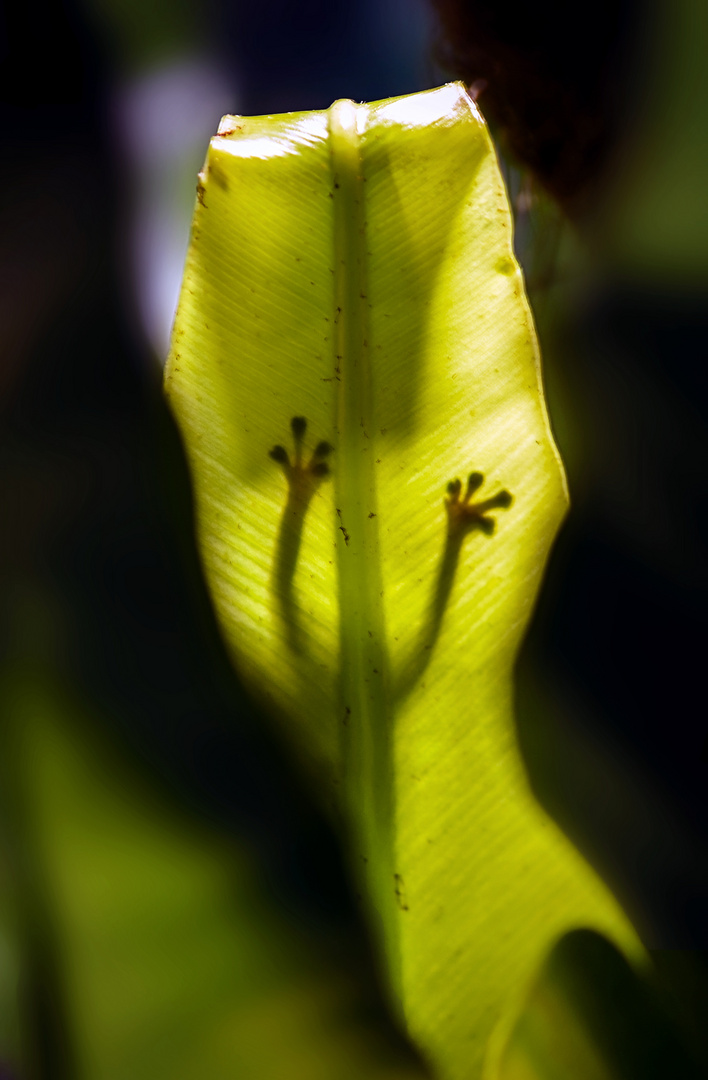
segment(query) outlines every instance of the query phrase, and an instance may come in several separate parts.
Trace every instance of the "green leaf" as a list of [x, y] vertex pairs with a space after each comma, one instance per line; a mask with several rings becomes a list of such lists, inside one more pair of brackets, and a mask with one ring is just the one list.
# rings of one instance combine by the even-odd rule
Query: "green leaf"
[[545, 413], [535, 332], [512, 248], [510, 212], [487, 127], [462, 85], [360, 107], [343, 100], [324, 112], [258, 118], [226, 117], [211, 144], [203, 173], [165, 385], [192, 464], [203, 565], [225, 636], [242, 679], [269, 710], [324, 805], [342, 822], [356, 876], [385, 960], [392, 993], [414, 1039], [444, 1078], [479, 1076], [490, 1032], [557, 936], [577, 925], [593, 925], [636, 954], [637, 940], [613, 900], [531, 797], [515, 745], [512, 715], [512, 667], [554, 535], [568, 505], [564, 477]]
[[[3, 765], [3, 804], [25, 861], [24, 936], [42, 951], [30, 957], [42, 982], [38, 997], [48, 999], [54, 1028], [66, 1021], [61, 1046], [67, 1058], [51, 1060], [52, 1075], [105, 1080], [332, 1080], [421, 1080], [425, 1073], [402, 1041], [383, 1025], [366, 968], [333, 931], [321, 935], [281, 904], [265, 880], [253, 848], [240, 835], [225, 836], [173, 802], [109, 736], [107, 723], [44, 670], [36, 667], [0, 672], [0, 701], [7, 739]], [[18, 1075], [36, 1075], [26, 1060]], [[32, 1066], [38, 1046], [26, 1047]], [[14, 794], [8, 814], [8, 788]], [[350, 963], [338, 969], [343, 955]]]

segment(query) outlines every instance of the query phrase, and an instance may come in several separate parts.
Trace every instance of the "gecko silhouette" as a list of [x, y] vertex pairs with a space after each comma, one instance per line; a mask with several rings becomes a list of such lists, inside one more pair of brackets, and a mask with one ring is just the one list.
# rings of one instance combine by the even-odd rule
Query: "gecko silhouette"
[[[473, 497], [485, 481], [483, 474], [475, 471], [469, 474], [463, 495], [462, 482], [456, 478], [449, 483], [444, 501], [447, 517], [446, 538], [423, 626], [394, 686], [394, 698], [399, 700], [408, 694], [429, 664], [449, 600], [465, 537], [475, 530], [490, 536], [495, 532], [496, 520], [488, 515], [492, 510], [510, 508], [514, 497], [505, 489], [481, 501], [474, 501]], [[295, 652], [302, 652], [302, 632], [293, 593], [293, 585], [306, 513], [312, 498], [321, 483], [331, 473], [326, 458], [332, 453], [333, 447], [325, 441], [318, 443], [308, 461], [303, 458], [303, 442], [307, 427], [306, 418], [297, 416], [291, 420], [294, 449], [294, 457], [281, 445], [274, 446], [268, 455], [282, 467], [288, 484], [288, 493], [280, 524], [272, 582], [291, 647]]]

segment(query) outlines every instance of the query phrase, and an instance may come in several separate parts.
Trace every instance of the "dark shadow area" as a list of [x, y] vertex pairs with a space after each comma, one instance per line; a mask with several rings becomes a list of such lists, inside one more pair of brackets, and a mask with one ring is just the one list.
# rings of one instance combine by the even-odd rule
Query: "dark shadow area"
[[686, 1048], [679, 1028], [667, 1011], [665, 1000], [653, 985], [635, 972], [620, 953], [603, 938], [592, 931], [580, 929], [567, 934], [554, 946], [530, 992], [507, 1049], [506, 1062], [525, 1063], [531, 1074], [545, 1070], [547, 1061], [553, 1062], [555, 1075], [572, 1075], [576, 1061], [583, 1059], [587, 1044], [592, 1046], [596, 1062], [608, 1076], [617, 1076], [627, 1080], [660, 1080], [667, 1076], [679, 1076], [688, 1080], [699, 1080], [704, 1074], [698, 1057]]
[[[614, 885], [635, 895], [652, 945], [706, 948], [708, 920], [708, 789], [703, 674], [708, 637], [706, 574], [705, 480], [708, 457], [703, 364], [707, 306], [699, 299], [639, 294], [616, 287], [595, 298], [567, 343], [576, 363], [563, 367], [566, 400], [572, 402], [584, 455], [569, 476], [575, 504], [554, 552], [532, 630], [522, 654], [518, 697], [522, 740], [544, 801], [551, 799], [553, 811], [602, 864], [610, 859]], [[566, 711], [567, 737], [596, 747], [595, 797], [581, 797], [591, 781], [577, 757], [578, 774], [563, 777], [559, 760], [533, 748], [540, 729], [557, 730]], [[602, 765], [604, 757], [615, 758], [612, 769]]]

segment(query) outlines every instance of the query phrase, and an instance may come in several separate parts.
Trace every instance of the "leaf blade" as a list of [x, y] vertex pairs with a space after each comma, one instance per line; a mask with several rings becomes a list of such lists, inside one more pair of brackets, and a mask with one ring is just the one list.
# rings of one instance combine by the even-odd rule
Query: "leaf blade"
[[[215, 539], [229, 546], [228, 532], [218, 534], [213, 507], [201, 514], [207, 573], [240, 669], [283, 715], [285, 736], [311, 747], [310, 766], [319, 762], [323, 799], [345, 817], [355, 866], [408, 1028], [445, 1078], [478, 1074], [489, 1034], [515, 987], [530, 977], [552, 939], [575, 925], [594, 925], [638, 954], [637, 941], [612, 898], [532, 800], [513, 740], [512, 665], [552, 539], [568, 504], [564, 476], [546, 416], [534, 329], [512, 248], [509, 208], [485, 123], [461, 86], [450, 87], [363, 107], [337, 102], [328, 115], [328, 132], [301, 152], [310, 163], [284, 198], [280, 173], [267, 192], [309, 232], [312, 280], [330, 306], [329, 366], [315, 345], [323, 307], [302, 337], [299, 311], [282, 313], [283, 357], [277, 370], [261, 349], [259, 388], [238, 393], [272, 403], [262, 419], [261, 443], [275, 416], [284, 431], [291, 415], [307, 415], [316, 436], [334, 442], [333, 481], [321, 485], [300, 517], [298, 558], [290, 589], [271, 590], [268, 561], [278, 561], [277, 521], [271, 507], [249, 538], [260, 559], [262, 616], [276, 645], [259, 651], [232, 614], [249, 598], [218, 572]], [[282, 275], [292, 253], [264, 234], [254, 239], [258, 256]], [[202, 429], [186, 424], [198, 486], [205, 494], [211, 481], [194, 448]], [[448, 482], [479, 472], [476, 493], [444, 495]], [[219, 286], [205, 259], [198, 278], [199, 303]], [[251, 558], [237, 524], [230, 537], [234, 558]], [[195, 389], [177, 379], [183, 424]], [[300, 201], [309, 170], [317, 176], [317, 199]], [[236, 487], [250, 468], [245, 457], [238, 462]], [[323, 178], [325, 152], [332, 156], [328, 190]], [[298, 625], [299, 650], [282, 627]], [[225, 216], [253, 212], [224, 202]], [[250, 338], [259, 331], [255, 319], [242, 330]], [[217, 511], [222, 514], [229, 494], [222, 489]], [[211, 367], [196, 367], [208, 382]]]

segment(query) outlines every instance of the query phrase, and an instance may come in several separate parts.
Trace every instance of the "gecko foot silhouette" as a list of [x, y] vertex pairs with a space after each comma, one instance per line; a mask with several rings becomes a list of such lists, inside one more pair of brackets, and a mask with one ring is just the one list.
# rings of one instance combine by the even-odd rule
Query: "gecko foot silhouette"
[[293, 593], [293, 584], [301, 542], [305, 515], [311, 500], [322, 481], [329, 476], [330, 471], [327, 459], [334, 449], [327, 441], [320, 441], [307, 461], [303, 455], [303, 447], [307, 426], [306, 418], [296, 415], [290, 422], [294, 451], [292, 458], [284, 446], [277, 444], [269, 451], [269, 456], [281, 466], [288, 484], [288, 493], [281, 520], [275, 554], [272, 585], [283, 621], [288, 643], [295, 652], [302, 652], [302, 634]]
[[397, 681], [396, 695], [399, 699], [405, 697], [419, 681], [430, 662], [441, 628], [444, 615], [448, 605], [458, 566], [460, 555], [465, 538], [470, 532], [478, 530], [490, 537], [495, 532], [496, 520], [488, 514], [495, 509], [508, 509], [513, 501], [513, 496], [505, 488], [489, 498], [473, 502], [473, 496], [484, 483], [484, 475], [479, 472], [470, 472], [464, 492], [459, 477], [449, 482], [444, 503], [447, 515], [447, 533], [426, 617], [417, 642]]

